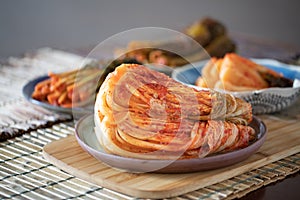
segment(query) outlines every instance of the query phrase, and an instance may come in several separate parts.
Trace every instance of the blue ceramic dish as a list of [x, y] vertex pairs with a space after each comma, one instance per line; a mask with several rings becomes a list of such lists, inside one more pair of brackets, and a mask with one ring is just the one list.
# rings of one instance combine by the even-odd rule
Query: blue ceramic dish
[[[300, 95], [300, 66], [296, 66], [284, 64], [279, 62], [275, 60], [267, 59], [251, 59], [255, 62], [283, 74], [286, 77], [294, 80], [294, 86], [289, 88], [270, 88], [252, 91], [238, 92], [228, 92], [235, 96], [239, 97], [243, 99], [252, 104], [254, 114], [262, 114], [271, 113], [275, 112], [280, 111], [291, 105], [299, 99]], [[198, 88], [200, 88], [194, 85], [197, 78], [201, 75], [201, 70], [208, 61], [203, 61], [194, 63], [184, 66], [173, 71], [172, 76], [175, 80], [187, 85]]]
[[93, 108], [85, 107], [63, 108], [65, 107], [55, 106], [50, 104], [46, 102], [39, 101], [35, 99], [32, 98], [32, 94], [34, 90], [36, 84], [50, 77], [46, 76], [41, 76], [30, 81], [25, 85], [24, 86], [22, 91], [25, 98], [25, 99], [34, 104], [45, 108], [53, 111], [58, 112], [72, 114], [76, 117], [74, 118], [80, 118], [78, 117], [83, 116], [89, 113], [93, 113]]

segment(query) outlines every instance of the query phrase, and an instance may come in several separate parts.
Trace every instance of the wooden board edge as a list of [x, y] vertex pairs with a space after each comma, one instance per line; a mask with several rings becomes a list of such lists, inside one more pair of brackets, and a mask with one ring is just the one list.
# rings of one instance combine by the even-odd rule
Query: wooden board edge
[[[206, 184], [200, 183], [202, 184], [198, 185], [196, 180], [194, 183], [195, 183], [191, 188], [191, 185], [182, 187], [183, 186], [173, 187], [173, 188], [169, 190], [157, 191], [144, 191], [142, 190], [138, 191], [143, 193], [136, 197], [147, 198], [167, 198], [174, 197], [188, 193], [217, 183], [224, 181], [242, 174], [248, 171], [254, 170], [267, 165], [284, 158], [300, 152], [300, 145], [297, 145], [285, 151], [272, 155], [273, 156], [263, 158], [257, 161], [253, 162], [247, 164], [247, 169], [242, 172], [241, 172], [232, 166], [228, 166], [233, 169], [230, 169], [231, 173], [228, 173], [228, 170], [220, 173], [225, 175], [221, 180], [220, 177], [217, 181], [212, 177], [208, 177], [206, 178], [207, 180]], [[244, 166], [240, 166], [241, 169]], [[204, 180], [202, 178], [201, 182]], [[226, 174], [230, 174], [231, 175], [226, 175]]]
[[[174, 197], [185, 194], [222, 181], [227, 180], [234, 177], [244, 173], [231, 166], [231, 172], [229, 176], [227, 171], [221, 172], [225, 175], [221, 180], [220, 177], [217, 181], [211, 177], [207, 178], [206, 184], [197, 184], [197, 180], [195, 180], [195, 184], [191, 187], [191, 185], [181, 186], [174, 187], [170, 189], [160, 190], [154, 191], [144, 190], [137, 188], [119, 186], [112, 182], [108, 180], [104, 180], [100, 181], [95, 179], [87, 173], [77, 169], [57, 159], [51, 155], [46, 152], [47, 148], [51, 145], [56, 142], [63, 142], [60, 140], [67, 140], [71, 137], [76, 137], [72, 135], [65, 138], [49, 143], [45, 145], [42, 152], [44, 159], [61, 169], [70, 174], [74, 176], [102, 187], [125, 194], [131, 196], [141, 198], [169, 198]], [[249, 163], [247, 165], [247, 171], [253, 170], [271, 163], [294, 154], [300, 152], [300, 145], [297, 145], [285, 151], [280, 152], [269, 157], [263, 158], [255, 162]]]
[[[177, 196], [184, 194], [188, 192], [182, 190], [176, 191], [170, 190], [166, 195], [166, 191], [154, 191], [140, 190], [137, 188], [133, 188], [129, 187], [119, 186], [114, 183], [107, 180], [104, 180], [100, 181], [95, 179], [87, 173], [86, 173], [71, 166], [57, 159], [46, 152], [43, 147], [43, 149], [42, 154], [45, 160], [62, 170], [70, 174], [71, 175], [86, 181], [108, 189], [128, 195], [133, 197], [142, 198], [165, 198]], [[48, 145], [52, 144], [53, 142], [50, 143], [46, 145], [45, 146], [47, 150]], [[65, 139], [67, 138], [62, 138]], [[128, 172], [123, 172], [126, 173]]]
[[[239, 168], [236, 168], [232, 167], [230, 175], [225, 176], [217, 181], [215, 181], [212, 177], [208, 177], [208, 182], [207, 180], [206, 184], [202, 184], [201, 187], [195, 187], [195, 189], [187, 192], [189, 192], [193, 191], [212, 185], [221, 182], [240, 175], [244, 173], [249, 171], [254, 170], [272, 163], [292, 155], [300, 152], [300, 145], [297, 145], [290, 149], [283, 152], [278, 153], [273, 155], [269, 157], [266, 157], [254, 162], [248, 163], [247, 166], [246, 170], [242, 170], [245, 172], [240, 172], [240, 170], [236, 170]], [[221, 174], [228, 174], [228, 171], [223, 171], [225, 172], [221, 172]], [[195, 185], [197, 185], [197, 181], [195, 181]], [[242, 166], [238, 167], [240, 168], [244, 167]], [[181, 187], [181, 189], [185, 189], [183, 188]], [[177, 189], [175, 188], [174, 188], [175, 190]]]

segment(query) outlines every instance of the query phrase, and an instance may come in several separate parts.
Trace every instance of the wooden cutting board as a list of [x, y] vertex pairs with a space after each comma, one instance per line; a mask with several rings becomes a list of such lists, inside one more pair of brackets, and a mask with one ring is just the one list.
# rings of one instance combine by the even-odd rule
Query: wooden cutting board
[[286, 120], [278, 118], [277, 119], [270, 116], [267, 116], [262, 118], [267, 126], [268, 130], [266, 142], [263, 145], [257, 152], [246, 160], [237, 164], [224, 168], [194, 173], [176, 174], [167, 174], [145, 173], [136, 174], [126, 172], [112, 168], [97, 160], [83, 150], [78, 144], [74, 135], [48, 144], [44, 148], [43, 156], [46, 160], [67, 172], [73, 175], [106, 188], [132, 196], [144, 198], [165, 198], [179, 195], [202, 188], [233, 177], [291, 155], [300, 152], [300, 123], [296, 120]]

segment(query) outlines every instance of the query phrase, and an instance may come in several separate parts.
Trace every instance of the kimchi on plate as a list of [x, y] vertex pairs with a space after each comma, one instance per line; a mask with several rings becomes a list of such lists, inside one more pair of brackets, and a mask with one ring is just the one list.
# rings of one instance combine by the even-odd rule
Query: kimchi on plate
[[98, 140], [101, 145], [108, 153], [118, 155], [124, 157], [144, 159], [184, 159], [201, 158], [212, 155], [236, 150], [247, 147], [250, 143], [256, 139], [256, 132], [249, 124], [252, 120], [252, 107], [249, 103], [232, 95], [209, 90], [197, 90], [180, 83], [162, 73], [155, 71], [143, 66], [135, 64], [123, 64], [116, 68], [114, 72], [110, 73], [102, 84], [97, 97], [94, 109], [95, 130]]

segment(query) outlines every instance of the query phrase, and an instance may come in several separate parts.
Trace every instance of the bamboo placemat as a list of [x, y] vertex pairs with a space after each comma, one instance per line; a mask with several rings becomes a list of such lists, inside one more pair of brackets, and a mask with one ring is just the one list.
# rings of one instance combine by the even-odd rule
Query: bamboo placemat
[[[43, 159], [42, 154], [42, 147], [54, 140], [66, 137], [74, 133], [74, 126], [73, 122], [55, 124], [50, 128], [42, 128], [0, 143], [0, 199], [61, 199], [109, 199], [132, 200], [137, 198], [119, 193], [96, 185], [77, 178], [61, 170]], [[176, 200], [201, 199], [232, 199], [241, 197], [252, 191], [264, 186], [282, 179], [291, 174], [298, 172], [300, 168], [300, 153], [298, 153], [270, 164], [229, 179], [174, 198], [169, 199]]]
[[[48, 70], [55, 71], [63, 71], [72, 69], [83, 59], [80, 56], [66, 52], [45, 48], [21, 58], [9, 58], [6, 63], [1, 64], [0, 69], [0, 81], [1, 85], [0, 90], [0, 135], [11, 134], [7, 140], [0, 142], [0, 199], [48, 199], [135, 199], [135, 198], [100, 187], [77, 178], [59, 169], [45, 161], [42, 157], [42, 149], [45, 144], [67, 136], [74, 133], [74, 123], [71, 119], [71, 116], [58, 114], [39, 107], [34, 106], [25, 101], [22, 95], [22, 88], [24, 84], [33, 78], [47, 74]], [[290, 174], [298, 173], [300, 166], [300, 154], [298, 153], [273, 163], [227, 180], [172, 199], [231, 199], [242, 196], [263, 186], [284, 178]], [[272, 116], [261, 116], [265, 121], [275, 117], [281, 120], [286, 120], [292, 123], [296, 123], [300, 118], [299, 109], [294, 109], [295, 107]]]

